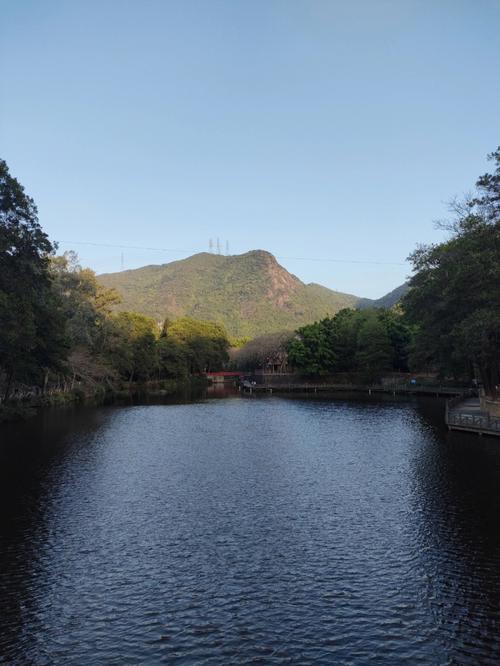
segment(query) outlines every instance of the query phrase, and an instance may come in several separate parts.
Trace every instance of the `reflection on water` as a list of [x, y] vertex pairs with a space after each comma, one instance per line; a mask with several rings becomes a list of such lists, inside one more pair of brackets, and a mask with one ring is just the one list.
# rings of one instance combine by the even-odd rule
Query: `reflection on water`
[[500, 659], [500, 441], [444, 431], [442, 424], [442, 402], [434, 401], [274, 398], [212, 399], [194, 404], [132, 406], [47, 412], [34, 420], [0, 428], [0, 663], [27, 664], [245, 663], [253, 660], [265, 663], [385, 664], [418, 663], [497, 664]]

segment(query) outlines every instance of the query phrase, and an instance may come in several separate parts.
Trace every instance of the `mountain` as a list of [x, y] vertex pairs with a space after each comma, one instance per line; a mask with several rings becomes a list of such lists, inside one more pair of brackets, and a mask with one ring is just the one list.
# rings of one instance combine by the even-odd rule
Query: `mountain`
[[400, 301], [407, 292], [409, 287], [408, 283], [404, 283], [379, 299], [369, 299], [363, 298], [358, 301], [356, 307], [360, 309], [373, 308], [391, 308]]
[[103, 286], [116, 288], [122, 297], [121, 310], [132, 310], [152, 316], [158, 321], [184, 316], [215, 321], [224, 324], [229, 334], [233, 336], [250, 336], [284, 330], [292, 330], [302, 325], [333, 314], [345, 307], [356, 307], [360, 297], [334, 291], [317, 284], [305, 284], [280, 265], [271, 253], [256, 249], [241, 255], [228, 256], [206, 253], [200, 253], [182, 260], [160, 265], [152, 265], [132, 270], [100, 275], [98, 279]]

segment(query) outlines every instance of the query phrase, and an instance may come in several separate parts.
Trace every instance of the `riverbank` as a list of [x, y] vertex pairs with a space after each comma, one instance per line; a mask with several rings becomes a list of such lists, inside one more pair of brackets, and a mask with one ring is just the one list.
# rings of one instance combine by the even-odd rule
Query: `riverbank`
[[[221, 397], [226, 391], [227, 385], [208, 382], [204, 376], [196, 375], [181, 381], [172, 379], [168, 380], [131, 383], [123, 382], [117, 385], [99, 384], [82, 386], [69, 390], [49, 391], [45, 394], [27, 399], [12, 400], [8, 405], [0, 405], [0, 422], [25, 420], [33, 417], [42, 409], [50, 408], [73, 407], [79, 405], [97, 406], [104, 404], [125, 404], [138, 402], [161, 401], [167, 398], [177, 398], [188, 401], [201, 396], [207, 388], [212, 393], [212, 397]], [[281, 381], [274, 383], [257, 384], [247, 381], [240, 382], [239, 395], [246, 396], [285, 394], [312, 398], [319, 395], [337, 397], [348, 394], [355, 395], [399, 397], [426, 396], [437, 398], [465, 397], [474, 394], [469, 388], [436, 385], [414, 385], [406, 383], [369, 385], [361, 384], [341, 384], [306, 382], [285, 383]], [[231, 391], [238, 394], [238, 387], [234, 386]]]
[[91, 386], [87, 385], [68, 390], [58, 390], [26, 398], [12, 400], [5, 404], [0, 404], [0, 424], [6, 422], [24, 420], [34, 417], [41, 409], [56, 407], [69, 407], [77, 405], [97, 405], [141, 398], [160, 398], [178, 395], [185, 395], [204, 389], [207, 384], [203, 378], [193, 376], [183, 380], [167, 379], [167, 380], [130, 383], [126, 382], [115, 386], [98, 384]]

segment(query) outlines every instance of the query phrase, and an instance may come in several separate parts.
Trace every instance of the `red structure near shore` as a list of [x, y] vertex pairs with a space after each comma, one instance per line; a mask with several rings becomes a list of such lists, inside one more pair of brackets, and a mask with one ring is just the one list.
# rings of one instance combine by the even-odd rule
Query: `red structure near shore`
[[220, 372], [209, 372], [203, 373], [208, 379], [215, 383], [232, 382], [240, 379], [246, 374], [242, 372], [218, 371]]

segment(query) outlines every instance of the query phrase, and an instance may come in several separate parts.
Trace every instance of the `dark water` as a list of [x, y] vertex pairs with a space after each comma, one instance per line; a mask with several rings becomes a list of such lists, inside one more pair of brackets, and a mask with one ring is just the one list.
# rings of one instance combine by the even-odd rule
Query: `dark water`
[[500, 664], [500, 440], [445, 433], [440, 427], [442, 404], [435, 402], [377, 402], [275, 399], [227, 399], [195, 404], [90, 409], [46, 413], [36, 421], [0, 428], [0, 478], [2, 518], [0, 524], [0, 664], [218, 664], [222, 663], [307, 664]]

